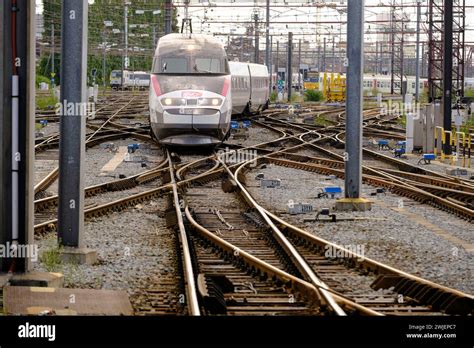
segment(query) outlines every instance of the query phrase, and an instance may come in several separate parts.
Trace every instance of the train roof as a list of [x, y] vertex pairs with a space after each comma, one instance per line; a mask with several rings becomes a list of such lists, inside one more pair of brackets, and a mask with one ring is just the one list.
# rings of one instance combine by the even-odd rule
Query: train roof
[[160, 38], [155, 52], [155, 56], [160, 55], [166, 55], [167, 53], [176, 52], [178, 48], [182, 50], [192, 49], [195, 50], [207, 51], [211, 53], [221, 53], [225, 55], [224, 47], [221, 41], [210, 35], [198, 34], [191, 34], [171, 33]]
[[238, 75], [242, 74], [247, 75], [248, 73], [248, 67], [249, 67], [251, 71], [253, 76], [261, 76], [268, 77], [269, 74], [267, 66], [265, 65], [253, 63], [243, 62], [231, 61], [230, 60], [229, 65], [232, 75]]

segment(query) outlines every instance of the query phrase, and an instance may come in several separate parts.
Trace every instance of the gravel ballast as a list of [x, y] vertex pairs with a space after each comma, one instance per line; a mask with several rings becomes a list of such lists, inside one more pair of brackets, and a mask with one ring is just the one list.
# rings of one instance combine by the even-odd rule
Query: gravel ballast
[[[344, 182], [336, 178], [328, 180], [322, 175], [273, 165], [269, 165], [264, 169], [255, 169], [248, 173], [247, 182], [251, 193], [257, 201], [271, 211], [278, 211], [284, 219], [301, 227], [317, 236], [340, 245], [363, 249], [365, 256], [415, 275], [470, 293], [474, 293], [474, 256], [460, 246], [441, 237], [433, 230], [437, 227], [464, 241], [472, 243], [472, 224], [440, 210], [389, 193], [369, 196], [376, 189], [363, 184], [363, 196], [370, 198], [374, 203], [371, 211], [351, 213], [336, 212], [338, 218], [360, 217], [367, 220], [331, 222], [303, 222], [305, 218], [315, 217], [317, 211], [323, 208], [332, 208], [335, 204], [335, 199], [315, 198], [323, 186], [339, 186], [344, 189]], [[313, 204], [314, 213], [303, 215], [288, 215], [287, 211], [289, 202]], [[281, 188], [259, 188], [259, 182], [253, 178], [258, 173], [264, 173], [266, 179], [281, 179]], [[401, 204], [404, 208], [400, 211], [396, 211]], [[424, 220], [422, 225], [416, 218]]]

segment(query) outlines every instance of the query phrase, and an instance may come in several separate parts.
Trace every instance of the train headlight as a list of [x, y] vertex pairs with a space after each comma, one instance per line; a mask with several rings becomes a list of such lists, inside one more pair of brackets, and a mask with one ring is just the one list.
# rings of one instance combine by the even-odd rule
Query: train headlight
[[163, 100], [163, 104], [168, 106], [172, 105], [173, 101], [171, 98], [166, 98], [164, 99]]
[[221, 104], [222, 103], [222, 99], [220, 98], [199, 98], [198, 101], [198, 105], [201, 106], [217, 106]]

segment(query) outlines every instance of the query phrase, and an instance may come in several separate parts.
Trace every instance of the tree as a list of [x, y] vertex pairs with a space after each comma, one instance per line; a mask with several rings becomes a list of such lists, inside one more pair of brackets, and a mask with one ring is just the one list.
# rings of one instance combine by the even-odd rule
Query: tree
[[[97, 82], [102, 85], [104, 77], [107, 81], [111, 71], [122, 69], [125, 44], [124, 26], [125, 21], [124, 0], [96, 0], [89, 5], [88, 32], [88, 76], [93, 69], [97, 69]], [[133, 0], [129, 6], [128, 17], [129, 36], [128, 45], [128, 54], [130, 61], [130, 69], [150, 71], [155, 47], [155, 41], [164, 34], [164, 1], [158, 0]], [[44, 23], [45, 31], [43, 35], [43, 42], [46, 47], [51, 47], [52, 28], [54, 24], [55, 36], [55, 59], [56, 83], [61, 83], [59, 74], [60, 66], [61, 20], [61, 0], [44, 0]], [[39, 73], [48, 76], [51, 62], [51, 48], [45, 50], [39, 64]], [[103, 45], [104, 41], [106, 45], [106, 73], [102, 73]], [[173, 30], [177, 31], [177, 11], [173, 10]], [[109, 21], [113, 24], [110, 28], [105, 26], [104, 21]]]

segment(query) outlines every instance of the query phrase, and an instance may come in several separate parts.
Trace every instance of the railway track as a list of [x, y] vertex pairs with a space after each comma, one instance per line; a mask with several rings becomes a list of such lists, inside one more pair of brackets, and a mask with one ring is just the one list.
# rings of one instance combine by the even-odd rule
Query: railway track
[[[183, 163], [167, 153], [169, 168], [164, 162], [160, 167], [126, 180], [90, 188], [86, 192], [92, 196], [104, 192], [139, 185], [141, 180], [153, 180], [170, 170], [163, 178], [160, 186], [104, 204], [87, 208], [85, 214], [89, 218], [120, 210], [155, 197], [170, 196], [170, 204], [167, 216], [177, 228], [176, 251], [181, 277], [165, 280], [160, 288], [150, 288], [149, 294], [152, 305], [140, 314], [165, 314], [178, 313], [194, 315], [375, 315], [472, 314], [474, 298], [469, 295], [411, 275], [353, 253], [341, 247], [316, 237], [297, 227], [290, 225], [255, 202], [245, 187], [245, 174], [250, 163], [227, 164], [215, 156], [205, 156]], [[332, 158], [305, 156], [292, 152], [300, 148], [314, 148], [316, 142], [329, 138], [303, 126], [293, 125], [291, 131], [285, 130], [286, 123], [271, 120], [281, 126], [262, 123], [262, 126], [272, 128], [278, 136], [275, 140], [250, 147], [259, 151], [258, 164], [270, 163], [343, 176], [343, 163], [334, 152]], [[446, 193], [455, 184], [451, 178], [433, 176], [427, 173], [411, 174], [404, 178], [412, 185], [442, 187]], [[401, 180], [395, 170], [386, 170], [381, 179], [374, 174], [375, 169], [364, 167], [367, 182], [381, 186], [384, 179], [393, 190], [395, 180]], [[35, 226], [35, 232], [44, 233], [55, 229], [55, 220], [48, 220]], [[57, 198], [34, 202], [39, 211], [54, 207]], [[467, 199], [472, 192], [467, 184], [456, 200], [471, 204]], [[328, 246], [344, 257], [326, 257], [324, 252]], [[314, 135], [311, 140], [302, 140], [303, 135]], [[427, 192], [419, 188], [419, 194], [426, 196]], [[355, 289], [353, 283], [362, 284]]]
[[[413, 276], [366, 258], [353, 254], [352, 257], [341, 259], [329, 259], [324, 256], [324, 250], [328, 245], [350, 256], [350, 252], [330, 243], [316, 238], [294, 226], [289, 225], [269, 212], [265, 212], [274, 222], [279, 224], [301, 256], [308, 261], [308, 265], [329, 284], [335, 288], [327, 288], [341, 303], [344, 313], [415, 315], [424, 314], [464, 314], [472, 312], [473, 300], [471, 296]], [[294, 268], [288, 266], [288, 262], [279, 248], [272, 249], [267, 246], [276, 244], [273, 239], [257, 229], [268, 229], [262, 221], [262, 217], [249, 218], [248, 208], [239, 213], [235, 211], [236, 202], [225, 196], [219, 182], [208, 181], [204, 175], [198, 186], [183, 193], [188, 201], [185, 209], [186, 215], [193, 228], [206, 236], [222, 243], [223, 238], [229, 249], [234, 251], [233, 259], [238, 259], [242, 250], [261, 258], [263, 262], [280, 267], [289, 272], [295, 272], [297, 277], [302, 277]], [[351, 289], [350, 284], [360, 277], [368, 277], [365, 288]], [[230, 180], [238, 183], [239, 188], [230, 191], [246, 192], [244, 187], [238, 182], [239, 170]], [[215, 207], [220, 203], [224, 203], [223, 210]], [[263, 209], [257, 205], [252, 208], [258, 210]], [[375, 290], [392, 288], [381, 292]], [[230, 205], [234, 208], [230, 209], [224, 210]], [[253, 225], [249, 225], [249, 220]], [[231, 305], [236, 303], [231, 301]]]
[[[119, 98], [113, 99], [95, 112], [95, 119], [99, 120], [100, 124], [87, 123], [87, 127], [93, 130], [91, 133], [86, 134], [86, 148], [90, 148], [105, 142], [126, 138], [134, 138], [146, 142], [153, 142], [149, 134], [149, 127], [132, 127], [113, 122], [114, 119], [126, 116], [131, 118], [137, 115], [142, 115], [147, 108], [144, 108], [145, 98], [136, 96], [128, 99], [126, 95], [123, 95]], [[41, 198], [46, 190], [56, 181], [59, 175], [59, 168], [56, 167], [34, 186], [35, 198]], [[38, 139], [35, 148], [35, 153], [52, 149], [57, 149], [59, 146], [59, 135], [55, 134], [43, 139]], [[100, 120], [105, 119], [105, 121]]]
[[[463, 180], [450, 176], [434, 172], [364, 148], [364, 152], [396, 167], [401, 170], [389, 172], [373, 168], [369, 166], [363, 166], [364, 181], [377, 187], [383, 187], [397, 194], [414, 199], [452, 213], [468, 220], [474, 220], [474, 211], [472, 207], [473, 195], [471, 190], [473, 186], [468, 180]], [[296, 163], [299, 161], [273, 160], [277, 164], [296, 167], [329, 175], [336, 175], [343, 178], [344, 174], [343, 155], [318, 145], [315, 143], [331, 140], [343, 144], [345, 143], [340, 139], [344, 132], [339, 132], [334, 136], [324, 136], [317, 134], [312, 130], [299, 125], [290, 124], [281, 120], [277, 121], [301, 132], [300, 139], [302, 144], [281, 152], [287, 152], [303, 146], [339, 162], [340, 163], [330, 162], [330, 168], [326, 167], [327, 162], [322, 164], [310, 166], [304, 163]], [[429, 185], [411, 180], [407, 180], [406, 175], [397, 176], [398, 172], [424, 175], [424, 177], [413, 175], [410, 179], [429, 180]], [[304, 139], [309, 135], [314, 136], [313, 139]], [[276, 127], [275, 132], [282, 130]], [[275, 153], [267, 156], [275, 157]], [[267, 128], [272, 126], [267, 124]]]

